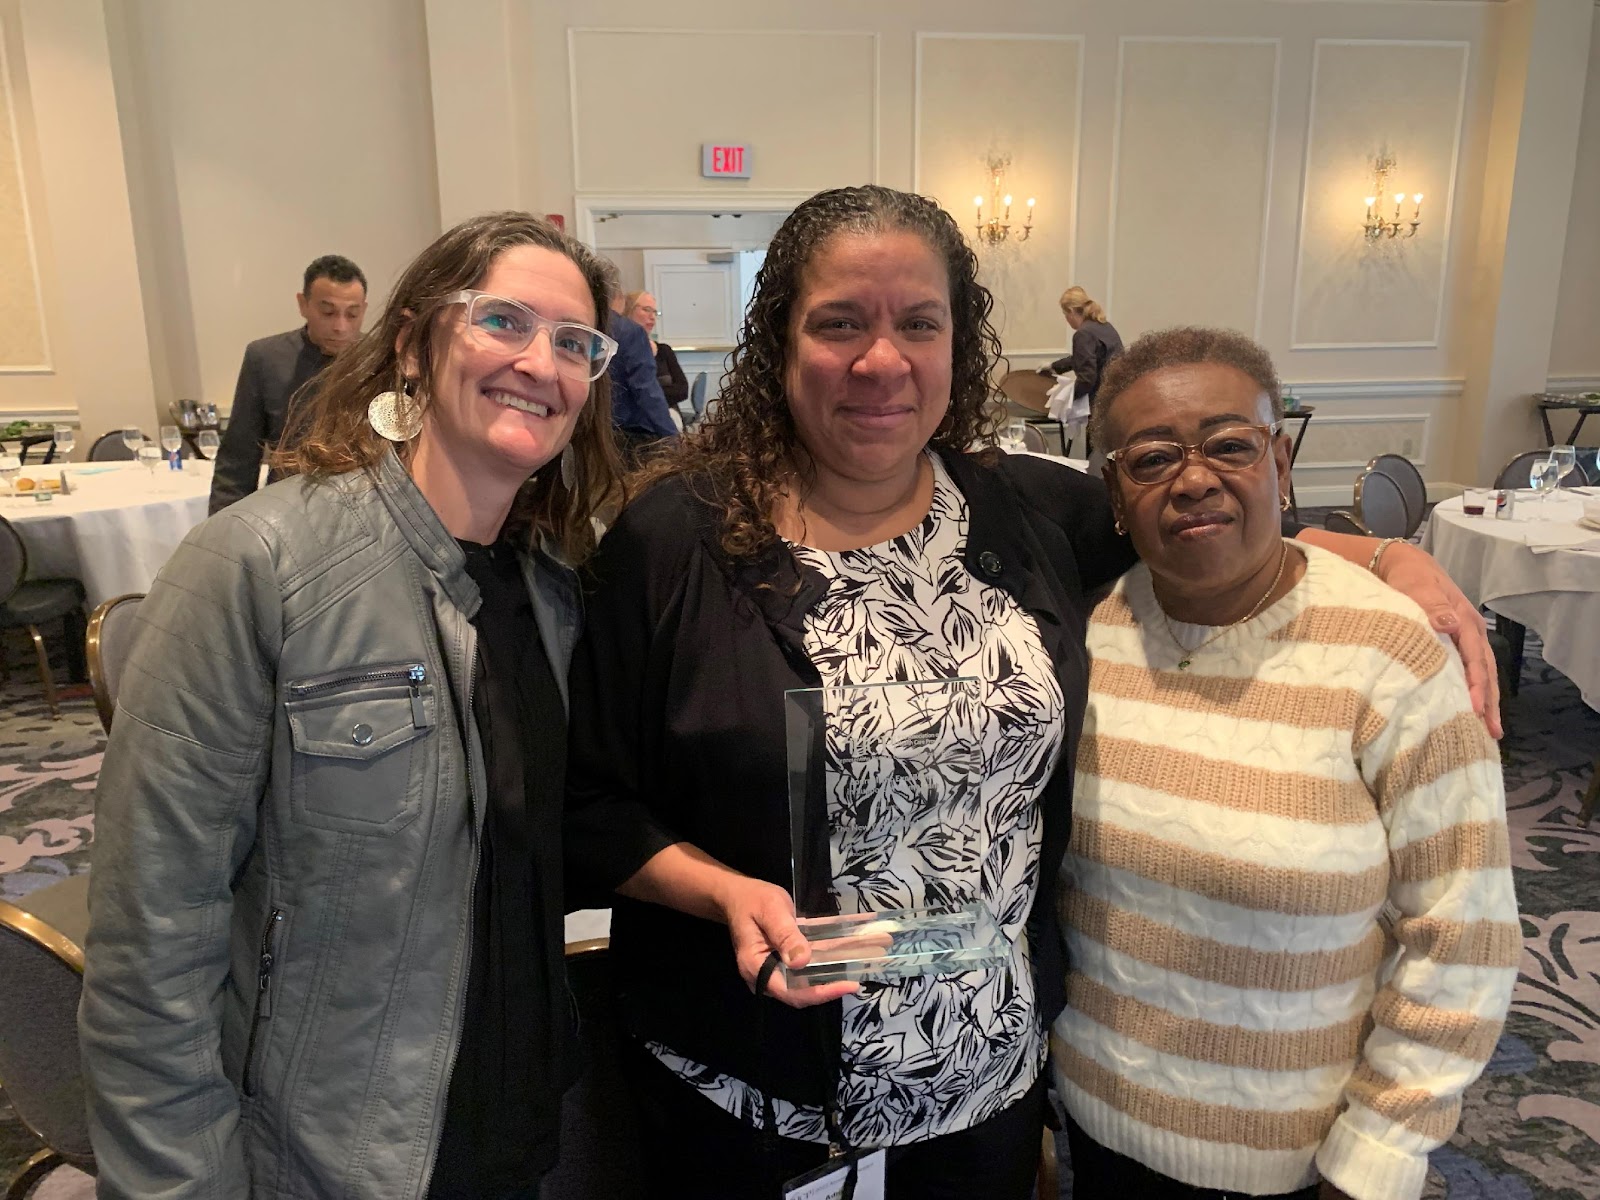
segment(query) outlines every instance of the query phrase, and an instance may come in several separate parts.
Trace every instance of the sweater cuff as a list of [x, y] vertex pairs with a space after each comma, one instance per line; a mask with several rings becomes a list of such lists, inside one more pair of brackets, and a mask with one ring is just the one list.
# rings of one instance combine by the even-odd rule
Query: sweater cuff
[[1425, 1156], [1406, 1153], [1387, 1146], [1356, 1130], [1341, 1116], [1330, 1129], [1316, 1155], [1316, 1165], [1325, 1179], [1354, 1200], [1418, 1200], [1425, 1184], [1428, 1164]]

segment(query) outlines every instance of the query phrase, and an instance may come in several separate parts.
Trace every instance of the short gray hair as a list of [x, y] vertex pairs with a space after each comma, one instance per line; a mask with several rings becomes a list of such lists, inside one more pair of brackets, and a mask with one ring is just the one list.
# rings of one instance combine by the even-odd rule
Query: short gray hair
[[1144, 376], [1169, 367], [1212, 362], [1234, 368], [1255, 381], [1269, 399], [1274, 424], [1283, 419], [1282, 387], [1269, 354], [1259, 343], [1234, 330], [1189, 326], [1155, 331], [1142, 336], [1109, 363], [1095, 398], [1090, 423], [1090, 441], [1101, 450], [1111, 449], [1107, 436], [1110, 412], [1116, 398]]

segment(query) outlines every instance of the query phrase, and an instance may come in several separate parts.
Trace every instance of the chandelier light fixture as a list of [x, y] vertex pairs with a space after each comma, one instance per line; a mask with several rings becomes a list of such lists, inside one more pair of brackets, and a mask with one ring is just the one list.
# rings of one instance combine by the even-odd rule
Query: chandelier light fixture
[[[989, 157], [988, 164], [990, 178], [989, 217], [984, 216], [985, 198], [980, 194], [975, 197], [977, 237], [980, 243], [992, 246], [1006, 242], [1012, 233], [1011, 214], [1013, 196], [1003, 191], [1005, 174], [1011, 161], [1008, 155], [1001, 157]], [[1026, 241], [1032, 231], [1035, 199], [1030, 196], [1026, 201], [1026, 221], [1017, 230], [1016, 242]]]
[[[1421, 192], [1414, 193], [1409, 197], [1412, 208], [1409, 220], [1402, 215], [1408, 197], [1404, 191], [1394, 188], [1394, 177], [1397, 171], [1396, 160], [1386, 150], [1373, 161], [1374, 179], [1373, 193], [1365, 198], [1366, 212], [1363, 227], [1366, 241], [1375, 242], [1386, 237], [1390, 239], [1408, 239], [1415, 236], [1421, 223], [1421, 205], [1424, 197]], [[1392, 198], [1393, 216], [1387, 219], [1384, 214], [1387, 204]]]

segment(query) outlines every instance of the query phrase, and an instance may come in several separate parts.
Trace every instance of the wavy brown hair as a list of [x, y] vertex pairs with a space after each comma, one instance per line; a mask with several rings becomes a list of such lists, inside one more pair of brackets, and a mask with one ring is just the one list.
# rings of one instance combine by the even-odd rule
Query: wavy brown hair
[[[377, 394], [412, 385], [414, 402], [425, 408], [430, 401], [434, 367], [450, 334], [447, 295], [477, 286], [498, 256], [513, 247], [532, 245], [564, 255], [578, 267], [588, 286], [599, 325], [609, 312], [608, 267], [591, 250], [530, 213], [507, 211], [481, 215], [457, 225], [428, 246], [403, 272], [375, 325], [319, 375], [316, 386], [298, 393], [271, 461], [281, 472], [317, 478], [374, 468], [392, 446], [367, 423], [367, 407]], [[595, 547], [592, 516], [620, 502], [620, 464], [612, 432], [609, 376], [604, 373], [590, 385], [590, 395], [573, 429], [574, 487], [563, 486], [555, 460], [524, 483], [507, 518], [506, 533], [529, 545], [546, 538], [570, 564], [580, 563]], [[407, 355], [414, 357], [417, 377], [405, 380], [402, 362]], [[409, 457], [410, 445], [398, 448], [403, 462]]]
[[781, 499], [796, 485], [807, 489], [812, 478], [807, 456], [797, 453], [798, 437], [787, 399], [784, 378], [790, 355], [791, 318], [807, 266], [837, 235], [906, 232], [919, 236], [946, 266], [952, 315], [953, 353], [950, 406], [928, 444], [954, 453], [992, 436], [993, 369], [1001, 354], [1000, 341], [990, 321], [994, 298], [977, 280], [977, 260], [952, 217], [928, 198], [875, 185], [824, 191], [804, 201], [789, 216], [771, 240], [715, 411], [689, 436], [649, 458], [635, 479], [640, 489], [672, 476], [687, 475], [723, 512], [722, 547], [734, 558], [752, 558], [778, 538], [772, 517]]

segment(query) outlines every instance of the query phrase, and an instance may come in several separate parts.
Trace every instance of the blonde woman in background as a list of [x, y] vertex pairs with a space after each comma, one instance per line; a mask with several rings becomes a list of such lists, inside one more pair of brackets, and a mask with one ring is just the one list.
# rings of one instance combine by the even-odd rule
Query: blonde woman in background
[[1075, 375], [1074, 396], [1088, 398], [1091, 409], [1107, 364], [1123, 350], [1123, 343], [1117, 331], [1109, 322], [1103, 307], [1089, 296], [1082, 287], [1074, 285], [1062, 294], [1059, 303], [1065, 319], [1073, 331], [1071, 353], [1051, 363], [1048, 372], [1058, 374], [1070, 371]]

